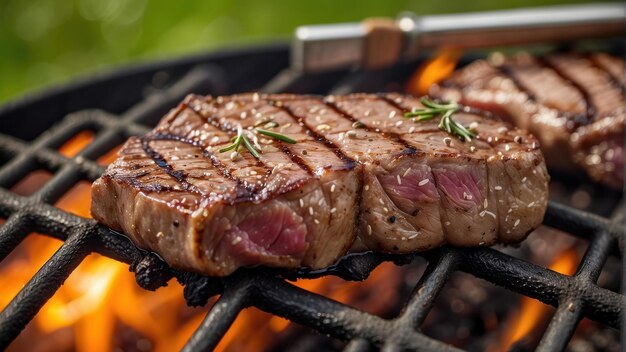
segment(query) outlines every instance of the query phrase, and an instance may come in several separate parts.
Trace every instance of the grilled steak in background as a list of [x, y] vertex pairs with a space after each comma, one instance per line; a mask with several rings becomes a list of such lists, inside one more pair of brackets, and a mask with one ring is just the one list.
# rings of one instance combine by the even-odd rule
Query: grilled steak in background
[[621, 190], [624, 180], [624, 129], [626, 125], [626, 109], [624, 99], [624, 64], [623, 59], [600, 53], [586, 55], [571, 53], [567, 54], [556, 54], [536, 58], [524, 53], [506, 58], [498, 56], [491, 60], [479, 60], [458, 71], [449, 79], [431, 88], [431, 94], [445, 100], [453, 100], [493, 112], [512, 122], [517, 126], [528, 130], [540, 140], [549, 166], [555, 170], [570, 171], [582, 168], [595, 180]]
[[[398, 95], [356, 95], [320, 97], [309, 96], [245, 94], [218, 98], [190, 96], [162, 120], [152, 132], [141, 138], [130, 138], [122, 148], [118, 158], [92, 187], [92, 215], [99, 221], [130, 236], [141, 247], [154, 250], [173, 266], [213, 275], [227, 275], [242, 266], [258, 265], [323, 268], [350, 250], [374, 250], [397, 253], [423, 250], [447, 243], [462, 246], [479, 246], [520, 241], [541, 223], [547, 204], [548, 177], [539, 144], [533, 136], [508, 124], [467, 112], [457, 112], [453, 117], [464, 125], [474, 124], [478, 137], [466, 143], [437, 128], [439, 119], [417, 122], [403, 118], [404, 111], [422, 107], [417, 99]], [[230, 144], [239, 127], [245, 130], [271, 119], [273, 130], [296, 140], [296, 145], [257, 135], [262, 151], [258, 160], [244, 148], [239, 154], [218, 151]]]

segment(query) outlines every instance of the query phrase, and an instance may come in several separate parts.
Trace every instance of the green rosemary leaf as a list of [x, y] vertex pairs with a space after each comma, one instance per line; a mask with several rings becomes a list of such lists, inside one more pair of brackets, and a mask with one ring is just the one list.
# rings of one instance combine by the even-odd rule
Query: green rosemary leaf
[[284, 135], [275, 132], [257, 128], [256, 131], [261, 134], [268, 136], [281, 141], [292, 144], [296, 144], [298, 142]]
[[426, 107], [424, 108], [408, 112], [403, 115], [407, 118], [411, 118], [416, 122], [429, 120], [441, 115], [441, 119], [438, 126], [440, 129], [457, 136], [464, 141], [471, 141], [472, 138], [476, 137], [476, 133], [470, 130], [457, 122], [453, 117], [454, 113], [460, 108], [456, 102], [445, 103], [438, 103], [425, 97], [419, 101]]
[[241, 138], [242, 137], [239, 136], [235, 137], [232, 144], [219, 150], [220, 153], [226, 152], [234, 149], [238, 149], [239, 146], [241, 142]]
[[246, 135], [242, 135], [242, 139], [245, 146], [249, 151], [255, 158], [259, 159], [260, 155], [259, 154], [255, 148], [250, 142], [247, 137], [244, 136]]
[[426, 107], [432, 109], [440, 109], [441, 107], [433, 101], [425, 97], [424, 97], [420, 99], [420, 102]]

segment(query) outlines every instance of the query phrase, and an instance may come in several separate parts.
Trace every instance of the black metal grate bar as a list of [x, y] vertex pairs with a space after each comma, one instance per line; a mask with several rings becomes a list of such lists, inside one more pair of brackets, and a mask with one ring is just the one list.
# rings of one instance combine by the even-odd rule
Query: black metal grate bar
[[0, 346], [7, 346], [23, 329], [34, 317], [43, 305], [58, 289], [69, 275], [82, 261], [89, 253], [86, 241], [89, 236], [89, 232], [77, 232], [70, 235], [57, 252], [43, 266], [35, 275], [20, 291], [0, 314]]
[[[574, 276], [566, 276], [491, 248], [442, 248], [419, 254], [395, 255], [372, 253], [349, 255], [330, 268], [320, 271], [303, 270], [296, 272], [263, 268], [241, 270], [226, 278], [210, 278], [171, 269], [155, 255], [136, 248], [129, 239], [88, 219], [69, 214], [51, 205], [80, 180], [94, 181], [104, 169], [94, 160], [131, 136], [145, 133], [169, 109], [190, 92], [222, 92], [229, 78], [220, 67], [202, 62], [171, 87], [148, 96], [119, 116], [99, 110], [84, 110], [68, 115], [53, 128], [31, 143], [0, 133], [0, 157], [9, 161], [0, 166], [0, 217], [7, 219], [0, 229], [0, 260], [4, 259], [30, 233], [35, 231], [63, 240], [63, 244], [0, 314], [0, 349], [6, 348], [87, 255], [96, 252], [129, 264], [141, 286], [154, 291], [174, 276], [185, 285], [185, 297], [190, 305], [204, 305], [211, 296], [221, 295], [185, 347], [185, 352], [215, 348], [243, 308], [255, 307], [348, 342], [345, 351], [365, 351], [375, 346], [385, 351], [412, 350], [459, 351], [453, 347], [422, 334], [419, 329], [442, 289], [455, 271], [462, 271], [510, 290], [539, 300], [558, 308], [538, 347], [540, 351], [563, 350], [583, 316], [617, 329], [626, 301], [625, 295], [596, 286], [596, 282], [609, 253], [623, 254], [623, 247], [618, 251], [617, 243], [624, 230], [624, 207], [620, 207], [610, 219], [551, 202], [543, 224], [587, 240], [590, 244]], [[409, 296], [400, 314], [393, 319], [383, 319], [294, 286], [284, 279], [311, 278], [333, 275], [349, 280], [364, 280], [382, 262], [391, 261], [398, 265], [408, 264], [418, 257], [424, 257], [430, 264]], [[377, 72], [337, 72], [306, 78], [292, 71], [284, 71], [264, 86], [266, 91], [321, 92], [347, 93], [353, 91], [375, 91], [413, 69], [408, 66]], [[54, 177], [30, 197], [21, 197], [7, 190], [38, 167], [54, 172]], [[96, 131], [95, 140], [75, 157], [68, 158], [58, 153], [57, 148], [81, 130]], [[235, 75], [236, 79], [245, 80], [253, 65]]]
[[214, 349], [228, 329], [232, 324], [241, 310], [247, 307], [250, 293], [249, 286], [242, 282], [238, 282], [233, 285], [227, 287], [208, 313], [198, 329], [198, 333], [194, 334], [183, 349], [184, 352], [199, 351], [206, 351]]
[[457, 258], [453, 252], [447, 252], [433, 259], [420, 279], [410, 297], [399, 318], [408, 324], [416, 328], [419, 327], [432, 307], [435, 299], [451, 275], [457, 267]]
[[0, 229], [0, 261], [4, 260], [10, 253], [29, 233], [29, 220], [26, 215], [16, 214], [11, 216]]
[[259, 280], [251, 283], [252, 297], [255, 306], [265, 311], [285, 318], [300, 324], [312, 327], [322, 333], [342, 339], [349, 339], [357, 337], [362, 337], [377, 345], [382, 345], [388, 341], [411, 350], [419, 350], [458, 351], [458, 349], [428, 337], [416, 331], [410, 326], [402, 324], [400, 320], [386, 320], [360, 311], [345, 305], [299, 288], [284, 281], [269, 277], [264, 280]]

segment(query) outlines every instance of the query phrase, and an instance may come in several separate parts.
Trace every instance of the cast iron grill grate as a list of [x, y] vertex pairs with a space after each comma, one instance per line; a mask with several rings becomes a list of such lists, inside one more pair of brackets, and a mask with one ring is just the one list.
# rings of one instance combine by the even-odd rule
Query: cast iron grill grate
[[[624, 205], [617, 207], [612, 217], [607, 218], [551, 202], [543, 224], [588, 240], [589, 246], [574, 276], [567, 276], [489, 248], [462, 249], [446, 247], [419, 254], [395, 255], [368, 253], [347, 256], [328, 270], [316, 272], [261, 269], [241, 270], [227, 278], [217, 279], [171, 269], [154, 254], [137, 249], [128, 239], [90, 220], [65, 212], [51, 205], [80, 180], [94, 181], [103, 171], [103, 167], [94, 161], [129, 137], [147, 132], [163, 113], [191, 92], [222, 94], [262, 87], [266, 91], [288, 91], [304, 93], [341, 93], [398, 89], [394, 82], [401, 82], [416, 65], [408, 64], [377, 72], [337, 72], [305, 78], [287, 69], [287, 48], [282, 46], [211, 57], [204, 57], [145, 67], [118, 75], [143, 82], [159, 75], [173, 75], [175, 83], [154, 91], [142, 99], [134, 98], [140, 85], [125, 86], [114, 76], [55, 92], [0, 111], [5, 127], [0, 134], [0, 217], [7, 219], [0, 229], [0, 261], [5, 259], [30, 232], [37, 232], [61, 239], [63, 244], [0, 314], [0, 349], [6, 348], [18, 335], [85, 257], [95, 252], [129, 264], [142, 288], [155, 290], [174, 276], [185, 285], [185, 297], [190, 305], [204, 305], [213, 295], [221, 295], [186, 346], [187, 351], [206, 350], [215, 347], [242, 309], [252, 306], [309, 327], [333, 337], [348, 341], [347, 351], [368, 350], [372, 344], [388, 351], [408, 349], [450, 351], [458, 349], [422, 334], [419, 329], [440, 291], [454, 271], [462, 271], [523, 295], [535, 298], [557, 309], [538, 347], [539, 351], [564, 350], [580, 320], [585, 317], [619, 329], [626, 300], [624, 295], [599, 287], [596, 283], [608, 254], [623, 255]], [[383, 261], [392, 261], [398, 265], [408, 264], [419, 255], [430, 263], [398, 316], [391, 320], [372, 315], [292, 285], [288, 279], [334, 275], [350, 280], [363, 280]], [[16, 118], [41, 104], [57, 108], [52, 109], [54, 126], [31, 141], [10, 132], [28, 128]], [[109, 94], [117, 82], [117, 89], [126, 90], [129, 98], [116, 91], [121, 107], [104, 106], [109, 112], [95, 109], [85, 110], [85, 106], [69, 106], [64, 100], [83, 91], [85, 104], [98, 99], [88, 94]], [[51, 171], [54, 175], [43, 187], [30, 196], [22, 197], [10, 191], [11, 186], [39, 167]], [[96, 139], [73, 158], [62, 156], [56, 148], [82, 130], [96, 131]], [[241, 72], [240, 65], [253, 74], [253, 78]]]

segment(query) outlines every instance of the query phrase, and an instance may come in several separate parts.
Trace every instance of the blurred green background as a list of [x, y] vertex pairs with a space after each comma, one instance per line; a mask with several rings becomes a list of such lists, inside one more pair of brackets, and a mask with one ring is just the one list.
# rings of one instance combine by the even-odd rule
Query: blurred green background
[[53, 84], [59, 84], [78, 75], [110, 68], [131, 61], [143, 61], [230, 46], [238, 46], [289, 38], [295, 26], [306, 24], [354, 21], [373, 16], [395, 16], [399, 11], [408, 10], [421, 14], [447, 13], [570, 3], [580, 3], [589, 1], [530, 0], [424, 1], [352, 1], [326, 0], [309, 2], [285, 0], [263, 1], [256, 0], [214, 1], [193, 0], [189, 1], [105, 0], [0, 0], [0, 103], [29, 91]]

